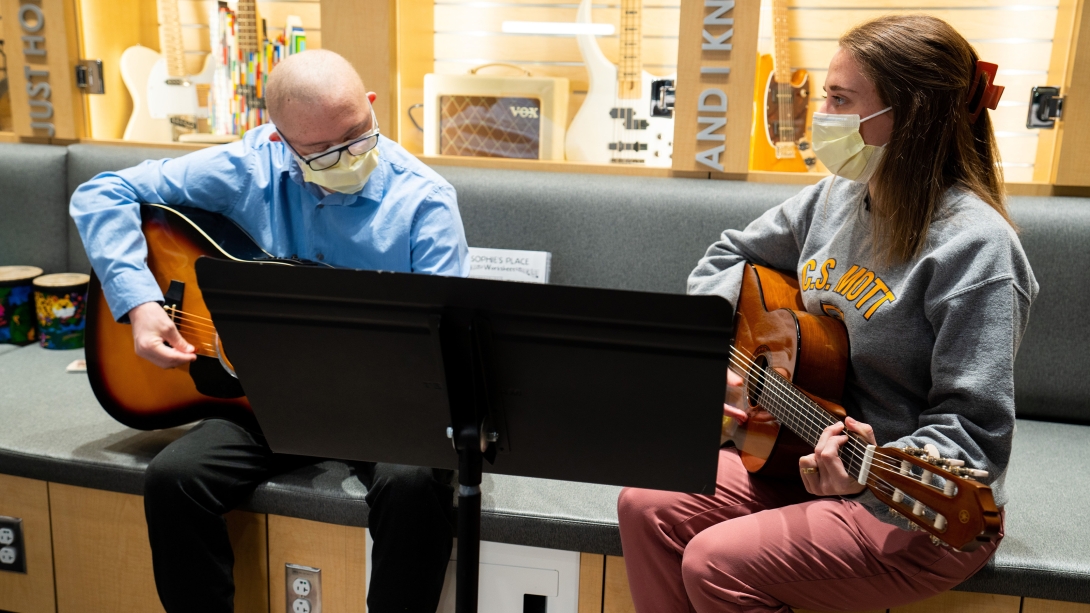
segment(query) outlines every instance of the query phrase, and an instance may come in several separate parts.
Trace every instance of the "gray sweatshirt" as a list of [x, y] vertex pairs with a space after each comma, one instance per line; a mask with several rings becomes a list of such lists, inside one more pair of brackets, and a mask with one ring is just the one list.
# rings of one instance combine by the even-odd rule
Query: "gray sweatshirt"
[[[850, 363], [842, 404], [850, 416], [872, 426], [879, 446], [937, 446], [941, 457], [964, 460], [969, 467], [987, 470], [997, 505], [1007, 503], [1003, 485], [1015, 429], [1013, 362], [1039, 287], [1015, 232], [996, 211], [971, 193], [952, 188], [932, 222], [921, 255], [908, 263], [887, 267], [876, 263], [865, 185], [831, 176], [765, 213], [742, 231], [726, 230], [688, 277], [689, 294], [717, 294], [737, 305], [744, 260], [797, 274], [807, 312], [841, 314], [850, 341]], [[902, 526], [874, 496], [866, 493], [858, 499], [883, 521]]]

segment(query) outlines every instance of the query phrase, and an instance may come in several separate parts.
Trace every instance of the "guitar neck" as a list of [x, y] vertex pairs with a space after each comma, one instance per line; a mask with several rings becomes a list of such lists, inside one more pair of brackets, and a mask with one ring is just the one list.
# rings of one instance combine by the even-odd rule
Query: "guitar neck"
[[185, 63], [184, 50], [179, 10], [177, 0], [158, 0], [160, 46], [162, 54], [166, 62], [168, 76], [180, 78], [186, 76], [187, 72]]
[[249, 53], [256, 53], [259, 49], [259, 38], [257, 26], [256, 0], [238, 0], [237, 23], [237, 37], [239, 50], [244, 54]]
[[617, 71], [618, 85], [618, 97], [622, 99], [640, 99], [642, 90], [642, 61], [641, 57], [642, 35], [642, 0], [621, 0], [621, 6], [619, 62]]
[[793, 143], [796, 139], [793, 117], [793, 90], [791, 86], [792, 74], [790, 61], [789, 32], [787, 0], [772, 0], [774, 48], [773, 58], [775, 79], [777, 83], [775, 103], [778, 111], [778, 123], [776, 128], [777, 142], [786, 142]]

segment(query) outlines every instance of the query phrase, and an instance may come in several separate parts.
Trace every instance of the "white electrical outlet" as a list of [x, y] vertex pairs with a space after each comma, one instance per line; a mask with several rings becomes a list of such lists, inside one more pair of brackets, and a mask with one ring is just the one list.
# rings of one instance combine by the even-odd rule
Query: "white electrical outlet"
[[0, 548], [0, 563], [11, 565], [15, 563], [17, 559], [17, 550], [11, 546]]
[[287, 609], [293, 613], [322, 613], [321, 596], [321, 569], [294, 564], [285, 564], [285, 575], [286, 601]]
[[4, 528], [0, 528], [0, 545], [6, 546], [10, 545], [14, 542], [15, 538], [15, 534], [13, 529], [6, 527], [2, 527]]

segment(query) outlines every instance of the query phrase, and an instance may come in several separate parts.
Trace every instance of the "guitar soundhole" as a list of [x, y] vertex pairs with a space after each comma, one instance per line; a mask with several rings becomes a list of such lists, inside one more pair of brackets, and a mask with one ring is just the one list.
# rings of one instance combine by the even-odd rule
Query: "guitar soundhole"
[[765, 372], [768, 368], [768, 361], [765, 355], [759, 355], [753, 360], [754, 364], [751, 368], [747, 380], [747, 397], [751, 407], [757, 407], [760, 403], [760, 399], [762, 395], [765, 379]]

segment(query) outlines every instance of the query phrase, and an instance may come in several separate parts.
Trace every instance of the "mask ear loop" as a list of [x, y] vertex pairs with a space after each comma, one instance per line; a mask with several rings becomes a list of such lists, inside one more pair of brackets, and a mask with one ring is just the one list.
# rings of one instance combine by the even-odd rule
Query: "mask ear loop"
[[995, 64], [978, 60], [966, 103], [968, 108], [970, 124], [975, 124], [984, 108], [995, 110], [1006, 87], [994, 85], [994, 81], [999, 67]]
[[892, 106], [889, 106], [884, 109], [874, 113], [860, 120], [860, 123], [862, 123], [887, 112], [892, 110]]

